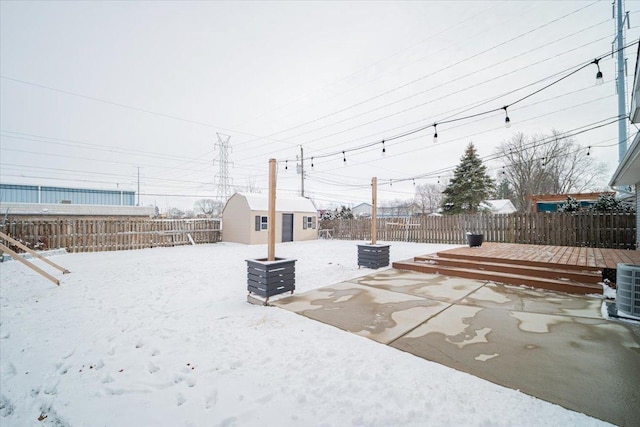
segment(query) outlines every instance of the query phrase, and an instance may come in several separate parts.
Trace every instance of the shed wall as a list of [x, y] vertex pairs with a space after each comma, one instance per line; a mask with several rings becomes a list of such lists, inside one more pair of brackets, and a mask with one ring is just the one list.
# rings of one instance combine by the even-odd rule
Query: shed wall
[[[318, 223], [317, 214], [314, 212], [276, 212], [276, 243], [282, 243], [282, 231], [283, 214], [294, 214], [293, 229], [293, 241], [297, 241], [316, 240], [318, 236]], [[248, 244], [268, 244], [268, 230], [255, 231], [255, 216], [268, 216], [268, 211], [251, 211], [251, 243]], [[315, 223], [315, 228], [308, 229], [304, 229], [304, 217], [310, 217], [316, 218]]]
[[245, 244], [251, 244], [251, 231], [254, 227], [248, 204], [244, 198], [235, 196], [230, 198], [226, 205], [222, 216], [223, 220], [222, 227], [222, 240], [228, 242], [235, 242]]
[[[248, 202], [245, 196], [240, 193], [235, 193], [228, 201], [223, 211], [222, 236], [223, 241], [255, 245], [268, 243], [268, 230], [256, 230], [256, 216], [264, 217], [268, 216], [268, 210], [251, 210]], [[275, 225], [276, 243], [282, 243], [282, 230], [283, 214], [294, 214], [293, 229], [293, 241], [313, 240], [317, 239], [318, 233], [318, 219], [316, 211], [305, 212], [287, 211], [277, 211], [276, 216]], [[304, 222], [305, 217], [309, 217], [314, 218], [313, 223], [315, 227], [305, 229]]]

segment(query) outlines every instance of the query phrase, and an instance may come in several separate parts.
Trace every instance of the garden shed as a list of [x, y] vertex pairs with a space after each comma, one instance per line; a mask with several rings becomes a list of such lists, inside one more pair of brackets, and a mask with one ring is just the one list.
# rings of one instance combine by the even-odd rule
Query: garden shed
[[[222, 215], [222, 240], [228, 242], [234, 242], [246, 244], [266, 244], [268, 240], [268, 196], [264, 194], [237, 193], [230, 197], [225, 206]], [[311, 200], [303, 197], [276, 197], [276, 243], [318, 239], [318, 216], [316, 208]]]

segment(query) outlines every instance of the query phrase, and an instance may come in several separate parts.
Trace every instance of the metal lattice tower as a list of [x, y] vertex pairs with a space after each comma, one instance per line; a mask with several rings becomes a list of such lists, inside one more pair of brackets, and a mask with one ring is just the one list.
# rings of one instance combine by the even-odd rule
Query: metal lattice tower
[[218, 165], [218, 172], [215, 176], [216, 194], [216, 198], [223, 206], [232, 194], [232, 178], [229, 177], [229, 166], [234, 164], [229, 160], [229, 156], [233, 149], [229, 145], [230, 136], [218, 133], [216, 133], [218, 139], [214, 146], [218, 151], [218, 157], [214, 159], [213, 163]]

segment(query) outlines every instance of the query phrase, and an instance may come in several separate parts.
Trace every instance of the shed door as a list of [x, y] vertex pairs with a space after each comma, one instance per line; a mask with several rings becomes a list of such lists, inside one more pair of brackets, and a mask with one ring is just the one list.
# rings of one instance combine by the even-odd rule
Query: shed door
[[293, 236], [294, 214], [282, 214], [283, 221], [282, 226], [282, 242], [293, 242]]

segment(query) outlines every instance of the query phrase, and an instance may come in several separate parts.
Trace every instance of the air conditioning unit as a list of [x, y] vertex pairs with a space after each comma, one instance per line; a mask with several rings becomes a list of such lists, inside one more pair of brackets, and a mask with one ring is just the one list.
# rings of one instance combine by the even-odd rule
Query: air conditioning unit
[[616, 306], [619, 316], [633, 319], [640, 320], [640, 265], [636, 265], [621, 263], [617, 264], [616, 297]]

